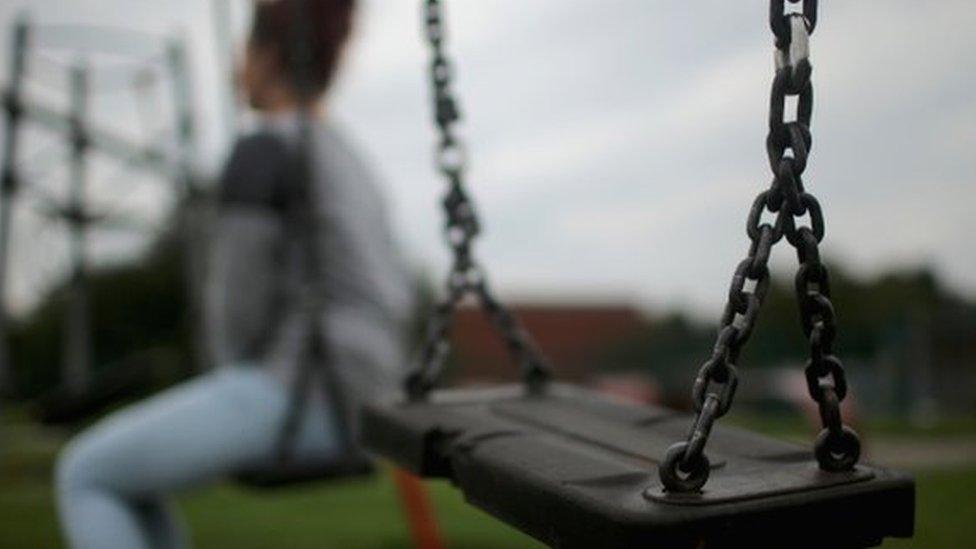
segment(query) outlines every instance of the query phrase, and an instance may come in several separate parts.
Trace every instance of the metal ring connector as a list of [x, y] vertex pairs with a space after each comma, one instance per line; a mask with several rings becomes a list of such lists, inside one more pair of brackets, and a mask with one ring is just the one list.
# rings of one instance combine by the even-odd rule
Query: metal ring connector
[[815, 456], [821, 469], [832, 472], [848, 471], [852, 469], [859, 459], [861, 446], [857, 433], [851, 428], [844, 425], [839, 434], [833, 434], [827, 427], [819, 433], [815, 445]]
[[669, 447], [664, 459], [659, 468], [659, 478], [667, 492], [685, 493], [700, 491], [708, 479], [710, 472], [710, 462], [704, 454], [700, 454], [683, 468], [680, 463], [684, 461], [688, 442], [679, 442]]

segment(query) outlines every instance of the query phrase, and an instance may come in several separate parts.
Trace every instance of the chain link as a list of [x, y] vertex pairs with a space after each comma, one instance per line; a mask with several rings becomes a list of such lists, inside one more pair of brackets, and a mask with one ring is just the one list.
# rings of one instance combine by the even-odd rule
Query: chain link
[[407, 395], [414, 400], [422, 399], [437, 383], [450, 350], [449, 333], [457, 307], [466, 296], [473, 296], [501, 335], [512, 357], [521, 367], [523, 376], [530, 390], [539, 390], [549, 377], [549, 366], [534, 342], [513, 313], [497, 300], [490, 288], [483, 269], [473, 256], [472, 246], [480, 231], [480, 224], [471, 199], [465, 188], [464, 176], [467, 165], [466, 148], [456, 133], [455, 124], [460, 120], [460, 111], [452, 90], [453, 67], [444, 50], [445, 32], [442, 3], [438, 0], [424, 0], [425, 35], [431, 50], [430, 79], [433, 94], [434, 118], [439, 136], [435, 154], [436, 167], [449, 184], [442, 203], [445, 214], [444, 236], [452, 255], [452, 264], [447, 278], [444, 298], [440, 300], [428, 322], [417, 365], [406, 379]]
[[[698, 417], [686, 441], [670, 447], [659, 470], [661, 480], [667, 490], [677, 492], [699, 491], [707, 480], [710, 465], [703, 451], [714, 421], [728, 412], [734, 397], [737, 379], [735, 366], [739, 353], [751, 334], [769, 286], [768, 261], [772, 247], [784, 237], [796, 250], [800, 265], [794, 281], [803, 332], [809, 340], [810, 358], [804, 371], [811, 399], [818, 403], [823, 426], [815, 444], [815, 455], [822, 469], [830, 471], [848, 470], [856, 464], [860, 454], [860, 443], [856, 433], [841, 422], [840, 403], [848, 391], [842, 362], [833, 354], [836, 326], [827, 267], [820, 261], [819, 245], [825, 233], [822, 210], [816, 198], [805, 191], [802, 178], [812, 144], [810, 125], [813, 105], [812, 68], [809, 59], [809, 37], [817, 22], [817, 0], [803, 0], [802, 10], [787, 14], [784, 0], [770, 0], [770, 27], [775, 37], [775, 75], [772, 83], [766, 148], [773, 179], [771, 187], [757, 196], [748, 215], [746, 231], [751, 242], [747, 256], [736, 268], [713, 352], [698, 372], [691, 396]], [[795, 119], [786, 121], [787, 96], [797, 97]], [[762, 221], [763, 212], [777, 215], [772, 223]], [[798, 218], [809, 216], [809, 226], [798, 226]]]

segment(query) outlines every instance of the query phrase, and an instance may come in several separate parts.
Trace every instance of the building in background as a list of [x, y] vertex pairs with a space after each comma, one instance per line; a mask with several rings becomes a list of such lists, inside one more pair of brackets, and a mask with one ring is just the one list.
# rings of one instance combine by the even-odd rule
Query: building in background
[[[602, 370], [615, 370], [614, 366], [634, 366], [605, 364], [607, 350], [626, 343], [638, 337], [648, 329], [648, 323], [643, 312], [629, 305], [609, 303], [587, 304], [558, 303], [554, 304], [513, 304], [513, 312], [517, 314], [551, 362], [559, 379], [576, 382], [590, 381]], [[459, 379], [466, 383], [510, 381], [518, 379], [518, 368], [511, 361], [503, 342], [488, 320], [477, 308], [464, 308], [459, 311], [453, 337], [458, 359], [464, 369], [458, 373]]]

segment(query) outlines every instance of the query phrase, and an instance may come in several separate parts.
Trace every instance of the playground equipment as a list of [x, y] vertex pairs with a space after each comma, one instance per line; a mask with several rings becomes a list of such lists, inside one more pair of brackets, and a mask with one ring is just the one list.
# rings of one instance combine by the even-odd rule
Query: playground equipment
[[[453, 69], [444, 52], [445, 33], [441, 0], [424, 0], [426, 37], [431, 49], [430, 79], [433, 90], [434, 117], [439, 136], [436, 160], [449, 186], [443, 205], [447, 217], [445, 231], [453, 258], [444, 297], [431, 316], [417, 366], [405, 381], [406, 400], [368, 405], [362, 415], [365, 446], [422, 476], [449, 478], [471, 503], [541, 541], [557, 547], [739, 547], [743, 546], [852, 547], [878, 545], [886, 536], [910, 537], [914, 518], [914, 482], [909, 476], [861, 462], [858, 435], [842, 423], [839, 405], [847, 390], [843, 368], [832, 347], [836, 331], [827, 269], [820, 260], [818, 245], [825, 234], [821, 207], [801, 181], [811, 145], [812, 90], [808, 40], [817, 23], [817, 0], [803, 0], [801, 11], [786, 11], [785, 0], [770, 0], [769, 20], [776, 46], [767, 149], [774, 177], [771, 187], [758, 196], [748, 217], [749, 254], [736, 268], [717, 341], [694, 383], [695, 418], [660, 408], [621, 404], [595, 392], [550, 381], [550, 368], [517, 320], [494, 296], [471, 248], [480, 226], [464, 184], [465, 150], [454, 129], [460, 116], [451, 87]], [[769, 283], [768, 261], [772, 247], [784, 237], [797, 251], [800, 267], [795, 281], [803, 329], [811, 345], [806, 374], [810, 396], [818, 403], [824, 426], [812, 454], [804, 448], [735, 428], [712, 428], [716, 419], [729, 411], [737, 384], [735, 363], [754, 326]], [[456, 306], [472, 295], [492, 320], [522, 371], [524, 383], [485, 390], [435, 390], [449, 346], [448, 333]], [[797, 97], [796, 119], [786, 120], [786, 97]], [[776, 216], [772, 222], [762, 221], [764, 211]], [[708, 456], [703, 452], [709, 438], [714, 439]], [[799, 226], [806, 215], [811, 225]]]
[[[90, 155], [95, 152], [121, 165], [117, 178], [125, 177], [133, 169], [173, 182], [172, 192], [178, 199], [178, 224], [187, 249], [186, 262], [191, 322], [198, 337], [195, 343], [197, 368], [203, 368], [208, 355], [200, 312], [202, 269], [198, 204], [200, 193], [196, 171], [196, 141], [189, 73], [182, 43], [123, 29], [66, 25], [31, 25], [25, 15], [14, 21], [7, 88], [4, 94], [5, 136], [0, 197], [0, 387], [10, 387], [12, 371], [8, 351], [8, 312], [6, 286], [9, 265], [12, 213], [18, 199], [29, 198], [51, 221], [65, 225], [69, 238], [70, 267], [61, 375], [63, 392], [72, 396], [84, 395], [91, 390], [92, 337], [90, 323], [90, 305], [86, 285], [88, 258], [87, 234], [93, 230], [147, 230], [146, 225], [113, 212], [94, 211], [89, 205]], [[149, 145], [135, 144], [130, 138], [94, 124], [90, 110], [93, 96], [104, 89], [130, 88], [135, 94], [143, 94], [155, 87], [162, 72], [172, 84], [173, 120], [168, 132], [153, 136]], [[67, 199], [55, 197], [24, 173], [31, 171], [19, 155], [24, 125], [39, 127], [64, 140], [69, 148], [69, 191]], [[49, 70], [69, 74], [69, 110], [65, 113], [29, 96], [25, 84], [29, 80], [31, 60], [41, 62]], [[82, 56], [65, 63], [49, 53], [78, 53], [107, 54], [132, 58], [110, 67], [98, 67]], [[48, 154], [38, 162], [57, 164]], [[145, 103], [146, 96], [134, 98]]]

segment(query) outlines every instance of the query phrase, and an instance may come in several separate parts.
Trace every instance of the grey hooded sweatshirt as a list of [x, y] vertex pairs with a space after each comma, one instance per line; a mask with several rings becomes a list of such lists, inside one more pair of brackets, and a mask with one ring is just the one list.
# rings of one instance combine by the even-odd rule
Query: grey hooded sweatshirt
[[309, 285], [305, 252], [289, 223], [286, 204], [294, 191], [290, 168], [298, 133], [297, 117], [268, 121], [262, 130], [238, 141], [223, 174], [210, 264], [207, 307], [216, 362], [222, 365], [250, 364], [266, 368], [290, 387], [301, 365], [310, 331], [309, 305], [321, 316], [330, 365], [342, 384], [346, 403], [355, 409], [364, 399], [373, 399], [393, 390], [405, 364], [404, 331], [412, 305], [412, 286], [393, 241], [385, 202], [374, 178], [356, 152], [333, 126], [315, 121], [312, 129], [309, 191], [318, 230], [316, 250], [320, 255], [321, 279]]

